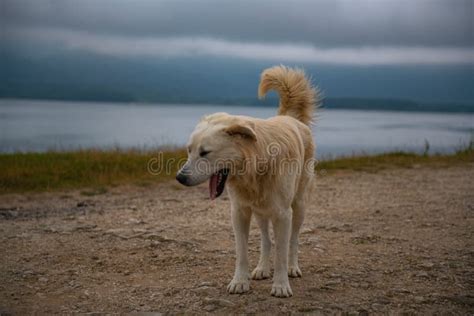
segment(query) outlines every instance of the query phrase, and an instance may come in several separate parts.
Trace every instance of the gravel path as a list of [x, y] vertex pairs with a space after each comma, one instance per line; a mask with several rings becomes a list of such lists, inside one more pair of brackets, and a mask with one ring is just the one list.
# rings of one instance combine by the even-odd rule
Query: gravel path
[[[321, 314], [347, 312], [351, 315], [388, 312], [454, 314], [471, 314], [474, 306], [474, 164], [445, 168], [394, 169], [375, 173], [348, 172], [318, 177], [300, 240], [302, 278], [290, 280], [294, 296], [288, 300], [270, 297], [271, 280], [251, 281], [251, 292], [243, 295], [228, 295], [225, 289], [233, 274], [234, 252], [228, 199], [225, 195], [214, 202], [209, 201], [206, 185], [187, 189], [171, 182], [149, 187], [116, 187], [103, 194], [88, 197], [84, 192], [71, 192], [0, 196], [0, 314], [95, 312], [120, 313], [126, 312], [199, 313], [308, 313]], [[259, 235], [253, 221], [250, 242], [250, 261], [253, 269], [258, 259]]]

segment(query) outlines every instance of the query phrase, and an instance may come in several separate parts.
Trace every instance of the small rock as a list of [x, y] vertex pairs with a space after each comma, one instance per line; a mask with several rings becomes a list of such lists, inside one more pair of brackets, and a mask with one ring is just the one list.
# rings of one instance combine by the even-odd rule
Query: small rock
[[408, 294], [412, 292], [411, 291], [405, 288], [397, 288], [399, 289], [394, 289], [395, 292]]
[[372, 309], [378, 311], [382, 310], [384, 307], [384, 306], [378, 303], [373, 303], [371, 306]]
[[329, 287], [332, 286], [341, 284], [341, 280], [333, 280], [326, 282], [326, 284], [325, 285]]
[[203, 287], [199, 287], [191, 290], [194, 292], [199, 293], [206, 293], [210, 290], [214, 290], [214, 288], [207, 286], [201, 286]]
[[315, 230], [310, 228], [306, 228], [302, 230], [300, 234], [311, 234], [315, 232]]
[[98, 226], [94, 224], [79, 224], [72, 227], [71, 226], [71, 231], [88, 231], [92, 230]]
[[145, 224], [145, 222], [143, 220], [134, 218], [130, 218], [126, 223], [126, 224], [131, 225], [136, 225]]
[[214, 283], [210, 282], [204, 282], [200, 283], [197, 287], [211, 287], [215, 285]]
[[323, 253], [325, 252], [325, 249], [324, 248], [320, 246], [317, 246], [313, 248], [313, 250]]
[[391, 301], [386, 297], [379, 297], [376, 299], [376, 303], [382, 304], [385, 305], [390, 304]]
[[30, 239], [32, 236], [30, 234], [23, 232], [23, 233], [15, 235], [15, 238], [26, 239]]
[[423, 303], [427, 301], [423, 296], [415, 296], [414, 299], [417, 303]]
[[217, 308], [217, 306], [212, 304], [211, 304], [204, 306], [204, 308], [203, 309], [208, 312], [212, 312], [216, 310]]
[[423, 272], [419, 272], [415, 274], [416, 277], [423, 278], [429, 278], [429, 274], [427, 272], [421, 271]]
[[351, 225], [349, 224], [343, 224], [342, 226], [342, 230], [345, 232], [353, 232], [353, 229]]
[[44, 277], [40, 277], [38, 280], [39, 282], [46, 283], [48, 282], [48, 279]]
[[428, 270], [433, 268], [434, 267], [434, 263], [430, 262], [426, 262], [420, 265], [420, 267], [427, 269], [428, 269]]
[[328, 291], [334, 291], [337, 290], [333, 287], [327, 285], [323, 285], [318, 289]]
[[42, 229], [44, 231], [42, 232], [49, 233], [57, 233], [60, 231], [56, 228], [52, 227], [46, 227]]
[[231, 307], [235, 305], [234, 303], [228, 300], [222, 299], [205, 298], [205, 300], [206, 302], [211, 304], [212, 305], [217, 305], [223, 307]]

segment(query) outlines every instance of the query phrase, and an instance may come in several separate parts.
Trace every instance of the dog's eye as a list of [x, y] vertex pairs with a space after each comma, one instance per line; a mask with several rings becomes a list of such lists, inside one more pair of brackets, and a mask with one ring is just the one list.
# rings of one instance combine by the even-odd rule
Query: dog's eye
[[200, 152], [200, 157], [204, 157], [210, 153], [212, 151], [204, 151], [204, 150]]

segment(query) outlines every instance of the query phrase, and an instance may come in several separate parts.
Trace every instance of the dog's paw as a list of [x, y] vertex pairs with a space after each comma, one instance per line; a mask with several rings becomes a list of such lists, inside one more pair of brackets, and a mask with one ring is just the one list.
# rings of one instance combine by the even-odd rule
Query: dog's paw
[[229, 284], [227, 288], [227, 291], [231, 294], [239, 294], [243, 293], [248, 292], [250, 288], [249, 286], [249, 282], [248, 280], [238, 279], [233, 279]]
[[271, 273], [269, 268], [264, 268], [257, 266], [253, 271], [251, 277], [255, 280], [259, 280], [266, 279], [270, 278], [271, 274]]
[[271, 295], [277, 297], [290, 297], [293, 295], [289, 282], [286, 282], [282, 283], [274, 283], [272, 286]]
[[295, 278], [298, 277], [302, 277], [302, 273], [299, 267], [297, 266], [290, 266], [288, 269], [288, 276], [291, 277]]

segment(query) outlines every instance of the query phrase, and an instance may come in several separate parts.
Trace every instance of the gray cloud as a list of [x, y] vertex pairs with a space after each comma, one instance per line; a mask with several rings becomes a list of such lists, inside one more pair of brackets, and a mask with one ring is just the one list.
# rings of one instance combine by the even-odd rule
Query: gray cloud
[[474, 64], [473, 23], [473, 0], [368, 0], [286, 1], [268, 0], [256, 1], [188, 0], [143, 1], [110, 0], [1, 0], [1, 18], [4, 37], [16, 41], [40, 41], [67, 48], [120, 56], [153, 56], [157, 57], [203, 55], [287, 61], [366, 65], [377, 64]]
[[169, 0], [163, 1], [91, 0], [2, 0], [2, 22], [5, 26], [38, 28], [43, 27], [64, 29], [122, 36], [195, 37], [210, 37], [233, 41], [305, 43], [319, 47], [352, 46], [461, 46], [473, 46], [473, 0], [364, 0], [290, 1], [268, 0], [255, 1], [249, 0], [230, 1], [216, 0]]
[[44, 43], [51, 42], [71, 50], [78, 50], [113, 56], [140, 57], [174, 57], [213, 56], [260, 60], [270, 60], [278, 62], [290, 62], [358, 65], [424, 64], [474, 64], [474, 49], [470, 48], [390, 47], [350, 47], [320, 48], [307, 44], [296, 44], [280, 43], [276, 44], [232, 41], [201, 37], [127, 37], [112, 35], [99, 35], [82, 32], [68, 31], [60, 31], [53, 29], [36, 29], [38, 30], [10, 31], [10, 36], [27, 38]]

